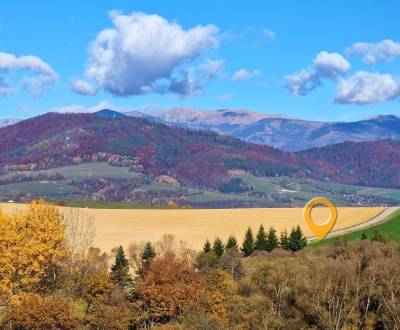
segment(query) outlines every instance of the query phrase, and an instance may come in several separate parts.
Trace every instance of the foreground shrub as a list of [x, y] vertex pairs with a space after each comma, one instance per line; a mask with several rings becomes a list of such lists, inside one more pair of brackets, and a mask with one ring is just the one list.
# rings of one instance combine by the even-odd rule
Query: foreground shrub
[[28, 294], [25, 293], [14, 296], [11, 300], [11, 306], [6, 319], [6, 327], [10, 326], [11, 329], [20, 330], [29, 330], [57, 329], [64, 330], [75, 329], [79, 326], [79, 321], [77, 316], [74, 312], [69, 301], [62, 297], [56, 296], [42, 297], [36, 294]]

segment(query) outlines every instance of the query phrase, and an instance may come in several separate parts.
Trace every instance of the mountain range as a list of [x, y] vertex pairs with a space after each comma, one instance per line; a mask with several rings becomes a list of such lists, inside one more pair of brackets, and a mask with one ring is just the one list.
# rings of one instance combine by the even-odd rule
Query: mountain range
[[[175, 127], [144, 118], [127, 116], [110, 110], [105, 110], [92, 114], [70, 114], [50, 113], [22, 121], [12, 125], [0, 128], [0, 166], [25, 165], [38, 169], [47, 169], [105, 157], [108, 162], [114, 162], [141, 169], [150, 179], [163, 174], [172, 176], [184, 185], [218, 188], [230, 178], [230, 171], [240, 171], [264, 177], [289, 176], [352, 184], [391, 187], [400, 187], [400, 141], [388, 140], [380, 140], [373, 142], [348, 142], [310, 149], [295, 153], [290, 153], [267, 146], [249, 143], [236, 138], [209, 131]], [[385, 117], [384, 123], [392, 123], [389, 117]], [[374, 123], [382, 121], [380, 117], [374, 119]], [[211, 120], [218, 122], [218, 117]], [[362, 125], [368, 126], [368, 121]]]
[[384, 115], [364, 120], [352, 122], [334, 122], [310, 121], [292, 118], [279, 114], [265, 114], [257, 113], [246, 110], [211, 110], [171, 109], [169, 110], [160, 110], [150, 113], [155, 118], [160, 119], [170, 125], [185, 127], [193, 129], [205, 129], [239, 138], [248, 142], [270, 146], [287, 151], [297, 151], [350, 141], [358, 142], [385, 139], [400, 139], [400, 118], [393, 115]]
[[[100, 111], [97, 115], [116, 117], [126, 116], [146, 119], [176, 127], [186, 128], [194, 130], [210, 130], [222, 134], [238, 138], [247, 142], [269, 146], [286, 151], [294, 152], [346, 142], [360, 142], [387, 139], [400, 140], [400, 117], [392, 115], [383, 115], [363, 120], [351, 122], [336, 122], [310, 121], [293, 118], [280, 114], [264, 114], [242, 109], [199, 110], [184, 108], [176, 108], [165, 110], [156, 110], [145, 113], [138, 111], [122, 113], [106, 109]], [[19, 120], [13, 119], [0, 120], [0, 127], [15, 124]]]

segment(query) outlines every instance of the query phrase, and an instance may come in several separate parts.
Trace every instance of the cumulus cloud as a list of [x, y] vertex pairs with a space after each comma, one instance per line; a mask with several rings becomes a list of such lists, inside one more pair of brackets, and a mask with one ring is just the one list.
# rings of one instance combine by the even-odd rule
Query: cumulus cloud
[[85, 81], [77, 79], [71, 79], [70, 82], [70, 86], [73, 91], [79, 94], [84, 95], [91, 96], [96, 94], [97, 92], [95, 87], [94, 87], [89, 83]]
[[261, 75], [261, 72], [258, 70], [249, 71], [243, 68], [242, 68], [237, 71], [236, 71], [232, 77], [233, 80], [236, 81], [240, 81], [245, 80], [256, 77]]
[[4, 72], [17, 71], [27, 71], [33, 73], [35, 76], [27, 76], [22, 78], [21, 82], [23, 88], [33, 95], [40, 95], [43, 93], [47, 86], [55, 82], [59, 79], [58, 74], [52, 69], [50, 65], [45, 62], [39, 57], [30, 55], [18, 57], [10, 53], [0, 52], [0, 70]]
[[336, 93], [335, 102], [345, 104], [349, 104], [353, 103], [361, 105], [385, 102], [386, 101], [395, 99], [400, 97], [400, 83], [397, 81], [389, 74], [372, 73], [363, 71], [359, 71], [347, 79], [341, 79], [338, 85]]
[[358, 55], [362, 56], [363, 62], [367, 64], [374, 64], [379, 60], [387, 62], [392, 61], [395, 57], [400, 55], [400, 43], [389, 39], [387, 39], [377, 43], [357, 42], [345, 51], [350, 55]]
[[[191, 63], [202, 55], [207, 50], [218, 46], [217, 28], [213, 25], [199, 25], [186, 30], [176, 23], [168, 21], [160, 16], [136, 12], [130, 15], [124, 15], [118, 12], [111, 12], [110, 17], [114, 27], [102, 30], [91, 44], [89, 49], [90, 57], [86, 72], [87, 77], [94, 79], [101, 87], [115, 95], [125, 96], [142, 94], [152, 92], [161, 93], [168, 91], [179, 93], [192, 92], [194, 87], [192, 78], [188, 73], [178, 74], [184, 70], [183, 66]], [[193, 86], [183, 86], [185, 81]]]
[[322, 85], [322, 79], [336, 80], [350, 70], [351, 66], [349, 62], [341, 55], [337, 53], [330, 53], [323, 51], [316, 55], [313, 61], [313, 65], [308, 68], [301, 70], [294, 74], [285, 76], [284, 79], [285, 86], [293, 96], [302, 96]]

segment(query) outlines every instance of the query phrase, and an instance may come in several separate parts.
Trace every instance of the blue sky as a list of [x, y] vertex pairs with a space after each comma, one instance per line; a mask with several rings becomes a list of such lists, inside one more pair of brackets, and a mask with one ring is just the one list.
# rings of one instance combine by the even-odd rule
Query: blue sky
[[50, 111], [91, 111], [104, 105], [119, 110], [185, 107], [206, 109], [227, 108], [243, 108], [266, 113], [283, 113], [294, 117], [317, 120], [356, 120], [380, 114], [400, 114], [400, 21], [398, 17], [400, 5], [399, 1], [304, 1], [293, 0], [259, 1], [153, 1], [67, 1], [4, 1], [0, 3], [0, 117], [24, 118]]

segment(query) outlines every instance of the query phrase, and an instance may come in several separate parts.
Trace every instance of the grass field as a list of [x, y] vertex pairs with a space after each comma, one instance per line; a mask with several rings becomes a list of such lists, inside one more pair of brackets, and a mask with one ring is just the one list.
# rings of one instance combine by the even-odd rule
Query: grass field
[[[213, 240], [218, 236], [225, 241], [229, 235], [234, 234], [240, 243], [249, 225], [255, 233], [262, 223], [266, 228], [273, 226], [279, 231], [286, 229], [290, 230], [293, 226], [300, 225], [306, 235], [311, 236], [310, 232], [302, 218], [302, 208], [250, 208], [248, 209], [195, 209], [191, 210], [177, 209], [152, 210], [140, 209], [85, 209], [88, 215], [93, 217], [96, 230], [95, 245], [107, 252], [114, 247], [120, 245], [127, 247], [131, 242], [148, 241], [157, 241], [165, 234], [174, 234], [178, 240], [186, 241], [193, 249], [200, 249], [207, 238]], [[338, 208], [338, 219], [334, 229], [343, 229], [367, 221], [381, 212], [384, 208]], [[326, 216], [326, 209], [318, 208], [313, 213], [316, 219], [324, 220]], [[1, 204], [6, 211], [11, 211], [24, 206], [20, 204]]]
[[[349, 241], [360, 240], [364, 232], [368, 238], [373, 238], [374, 231], [378, 231], [389, 241], [394, 241], [400, 244], [400, 211], [393, 214], [384, 222], [366, 229], [361, 230], [353, 232], [343, 236]], [[335, 242], [335, 238], [331, 238], [325, 240], [321, 242], [315, 243], [310, 244], [311, 247], [317, 247], [327, 245], [331, 245]]]

